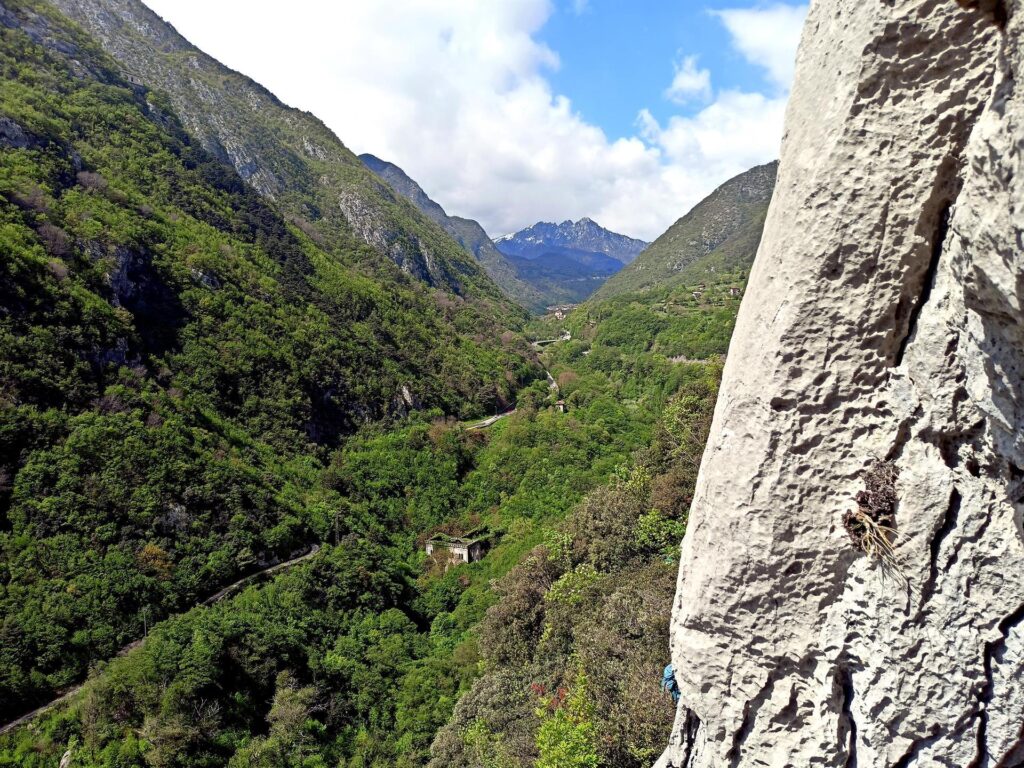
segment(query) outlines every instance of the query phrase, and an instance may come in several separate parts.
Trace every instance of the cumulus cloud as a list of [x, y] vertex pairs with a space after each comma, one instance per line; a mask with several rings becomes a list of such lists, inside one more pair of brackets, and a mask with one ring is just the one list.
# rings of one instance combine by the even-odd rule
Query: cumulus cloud
[[575, 111], [569, 99], [553, 90], [548, 76], [560, 66], [558, 54], [538, 40], [538, 34], [554, 9], [551, 1], [481, 2], [477, 0], [378, 0], [374, 2], [325, 4], [312, 0], [293, 0], [283, 15], [276, 0], [210, 3], [205, 0], [147, 0], [197, 45], [265, 85], [287, 103], [316, 113], [355, 152], [370, 152], [400, 165], [452, 214], [477, 218], [493, 236], [536, 222], [589, 216], [611, 229], [651, 240], [726, 178], [777, 156], [785, 98], [783, 54], [750, 32], [758, 17], [775, 21], [776, 7], [752, 11], [765, 17], [718, 14], [741, 54], [762, 67], [778, 88], [770, 95], [732, 91], [712, 93], [710, 74], [684, 53], [675, 66], [666, 61], [668, 93], [698, 95], [707, 102], [696, 114], [671, 116], [661, 124], [648, 111], [640, 114], [635, 135], [613, 140]]
[[682, 58], [675, 66], [675, 74], [671, 83], [665, 93], [666, 98], [681, 105], [696, 97], [708, 99], [711, 94], [711, 76], [709, 70], [697, 68], [697, 55], [690, 55]]
[[779, 89], [788, 89], [793, 77], [796, 50], [808, 6], [775, 5], [750, 9], [742, 8], [723, 10], [713, 12], [724, 24], [730, 33], [735, 47], [748, 61], [764, 68], [773, 84]]

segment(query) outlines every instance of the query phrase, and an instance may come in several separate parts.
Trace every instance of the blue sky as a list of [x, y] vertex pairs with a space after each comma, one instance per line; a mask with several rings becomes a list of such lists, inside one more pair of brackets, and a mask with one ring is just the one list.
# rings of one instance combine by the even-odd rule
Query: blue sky
[[789, 0], [368, 0], [325, 3], [318, 0], [289, 0], [285, 14], [278, 0], [148, 0], [149, 4], [203, 50], [268, 87], [285, 102], [318, 115], [355, 153], [370, 152], [401, 166], [451, 214], [476, 218], [493, 237], [544, 220], [591, 218], [616, 231], [651, 240], [726, 179], [778, 156], [784, 111], [805, 7]]
[[560, 65], [549, 77], [556, 90], [569, 96], [583, 116], [601, 126], [612, 139], [634, 134], [637, 114], [646, 106], [660, 122], [675, 114], [694, 114], [701, 108], [699, 101], [680, 106], [663, 99], [663, 93], [672, 75], [672, 62], [682, 55], [698, 55], [700, 66], [714, 73], [719, 87], [758, 90], [769, 90], [762, 69], [750, 63], [730, 46], [730, 36], [722, 22], [710, 11], [750, 6], [746, 3], [724, 0], [631, 3], [620, 0], [591, 0], [577, 13], [573, 2], [561, 1], [538, 37], [559, 54]]

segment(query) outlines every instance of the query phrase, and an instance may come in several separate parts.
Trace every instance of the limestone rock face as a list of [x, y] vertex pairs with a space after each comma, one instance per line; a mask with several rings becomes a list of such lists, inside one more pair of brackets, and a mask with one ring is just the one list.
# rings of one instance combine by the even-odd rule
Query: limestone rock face
[[[811, 7], [798, 59], [776, 191], [732, 343], [685, 540], [673, 618], [672, 656], [683, 693], [671, 742], [659, 766], [948, 766], [952, 768], [1024, 765], [1024, 168], [1024, 94], [1016, 89], [1024, 74], [1023, 0], [968, 2], [949, 0], [817, 0]], [[843, 522], [847, 514], [863, 506], [871, 469], [892, 464], [896, 469], [892, 556], [873, 557], [854, 544]]]

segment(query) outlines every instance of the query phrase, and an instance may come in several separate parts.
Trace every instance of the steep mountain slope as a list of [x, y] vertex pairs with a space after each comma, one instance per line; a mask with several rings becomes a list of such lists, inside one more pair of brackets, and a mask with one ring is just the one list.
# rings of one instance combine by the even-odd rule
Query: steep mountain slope
[[528, 258], [536, 258], [551, 250], [558, 250], [564, 253], [575, 251], [587, 253], [602, 253], [624, 264], [630, 263], [647, 246], [645, 242], [607, 230], [589, 218], [583, 218], [576, 222], [566, 221], [560, 223], [540, 222], [517, 232], [505, 235], [494, 240], [501, 253]]
[[[487, 663], [431, 746], [431, 768], [477, 768], [481, 766], [606, 766], [617, 768], [648, 768], [662, 748], [657, 740], [669, 732], [672, 698], [658, 687], [666, 660], [667, 624], [673, 590], [665, 576], [674, 564], [714, 403], [718, 374], [739, 299], [727, 295], [671, 315], [651, 311], [594, 316], [581, 306], [568, 320], [573, 337], [545, 347], [545, 363], [561, 386], [556, 396], [537, 384], [519, 397], [520, 416], [527, 416], [556, 397], [564, 398], [569, 419], [580, 413], [597, 414], [614, 435], [623, 428], [616, 414], [628, 413], [626, 423], [634, 425], [652, 411], [660, 415], [653, 439], [607, 484], [595, 490], [493, 587], [498, 599], [478, 626], [479, 648]], [[564, 326], [539, 319], [532, 330], [549, 339]], [[671, 349], [687, 357], [708, 360], [668, 360], [665, 353]], [[612, 389], [595, 386], [604, 379]]]
[[121, 65], [125, 73], [166, 94], [187, 130], [214, 156], [233, 165], [241, 177], [300, 226], [319, 237], [329, 249], [339, 244], [339, 232], [352, 232], [376, 252], [358, 257], [380, 267], [381, 258], [390, 260], [415, 278], [467, 297], [500, 304], [503, 296], [471, 257], [405, 199], [383, 184], [315, 116], [287, 107], [256, 82], [221, 65], [188, 42], [138, 0], [53, 0], [53, 5], [86, 28]]
[[724, 183], [653, 242], [628, 266], [604, 284], [596, 294], [599, 299], [687, 282], [698, 283], [713, 278], [716, 274], [750, 269], [759, 242], [767, 209], [773, 193], [778, 164], [774, 162], [747, 171]]
[[777, 163], [757, 167], [727, 182], [673, 225], [628, 266], [615, 275], [569, 317], [566, 324], [576, 338], [599, 342], [605, 339], [617, 339], [637, 351], [649, 351], [680, 360], [704, 359], [727, 346], [760, 238], [768, 202], [772, 194]]
[[686, 533], [673, 616], [672, 653], [682, 694], [672, 740], [659, 765], [698, 768], [779, 765], [876, 768], [920, 766], [1019, 767], [1024, 759], [1024, 482], [1024, 219], [1020, 214], [1024, 190], [1024, 5], [1020, 2], [953, 2], [820, 0], [812, 4], [798, 55], [776, 190], [732, 343]]
[[428, 196], [418, 184], [396, 165], [382, 160], [371, 154], [363, 154], [358, 157], [374, 173], [385, 181], [400, 195], [411, 201], [417, 208], [454, 238], [462, 247], [476, 258], [491, 277], [507, 295], [522, 305], [534, 311], [542, 311], [548, 303], [538, 290], [518, 277], [516, 269], [496, 247], [478, 222], [470, 219], [449, 216], [442, 207]]
[[505, 407], [521, 384], [540, 376], [524, 338], [507, 331], [493, 312], [503, 301], [477, 302], [427, 287], [386, 262], [371, 276], [362, 267], [370, 248], [345, 231], [307, 234], [189, 136], [162, 94], [127, 83], [118, 64], [76, 26], [40, 2], [0, 0], [0, 576], [0, 717], [11, 716], [75, 680], [168, 613], [179, 611], [240, 575], [354, 525], [339, 496], [323, 479], [327, 453], [363, 425], [421, 408], [467, 417]]

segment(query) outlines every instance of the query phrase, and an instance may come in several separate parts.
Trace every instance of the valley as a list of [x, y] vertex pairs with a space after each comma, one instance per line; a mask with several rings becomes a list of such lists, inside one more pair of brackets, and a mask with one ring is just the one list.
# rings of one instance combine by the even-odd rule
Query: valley
[[[831, 768], [1024, 766], [1024, 391], [1024, 233], [1021, 217], [1024, 110], [1013, 84], [1024, 64], [1022, 0], [775, 3], [649, 4], [642, 11], [593, 2], [204, 5], [134, 0], [0, 0], [0, 768], [700, 768], [819, 765]], [[276, 93], [234, 68], [246, 61]]]
[[603, 285], [609, 278], [635, 259], [648, 244], [604, 229], [588, 217], [575, 222], [566, 220], [560, 224], [540, 222], [517, 232], [497, 238], [494, 242], [495, 247], [516, 270], [520, 277], [540, 291], [545, 305], [574, 304], [585, 300]]
[[644, 242], [608, 231], [589, 218], [557, 224], [540, 222], [515, 233], [502, 236], [493, 241], [477, 221], [451, 216], [398, 166], [365, 153], [359, 159], [399, 195], [407, 199], [452, 237], [474, 257], [509, 297], [536, 314], [543, 314], [550, 305], [578, 303], [588, 298], [625, 265], [631, 263], [646, 246]]
[[[738, 298], [713, 281], [700, 303], [673, 295], [616, 304], [588, 301], [566, 313], [531, 317], [500, 290], [527, 304], [527, 265], [563, 287], [536, 294], [535, 303], [575, 303], [592, 292], [565, 288], [585, 267], [607, 279], [645, 247], [587, 221], [535, 227], [497, 249], [472, 223], [449, 218], [386, 164], [354, 157], [326, 137], [310, 152], [311, 122], [292, 135], [279, 129], [303, 121], [160, 26], [140, 3], [115, 1], [59, 7], [94, 32], [118, 61], [46, 3], [2, 0], [3, 259], [0, 524], [2, 641], [0, 649], [0, 766], [228, 765], [471, 766], [486, 752], [517, 766], [543, 761], [563, 717], [536, 714], [568, 692], [588, 704], [590, 726], [614, 735], [587, 747], [608, 764], [638, 766], [653, 757], [670, 726], [672, 707], [655, 689], [664, 655], [675, 558]], [[211, 88], [221, 78], [254, 91], [241, 103], [227, 87], [214, 102], [192, 100], [196, 79], [178, 79], [178, 59], [139, 58], [151, 35], [192, 60]], [[428, 537], [489, 530], [494, 545], [480, 561], [455, 566], [422, 550]], [[626, 641], [591, 631], [600, 615], [634, 628]], [[621, 671], [645, 694], [639, 700], [611, 679]], [[344, 221], [326, 213], [325, 193], [341, 199]], [[327, 186], [316, 191], [303, 180], [315, 165]], [[618, 668], [598, 662], [615, 644]], [[580, 659], [596, 660], [585, 680]], [[267, 106], [254, 123], [252, 103]]]

